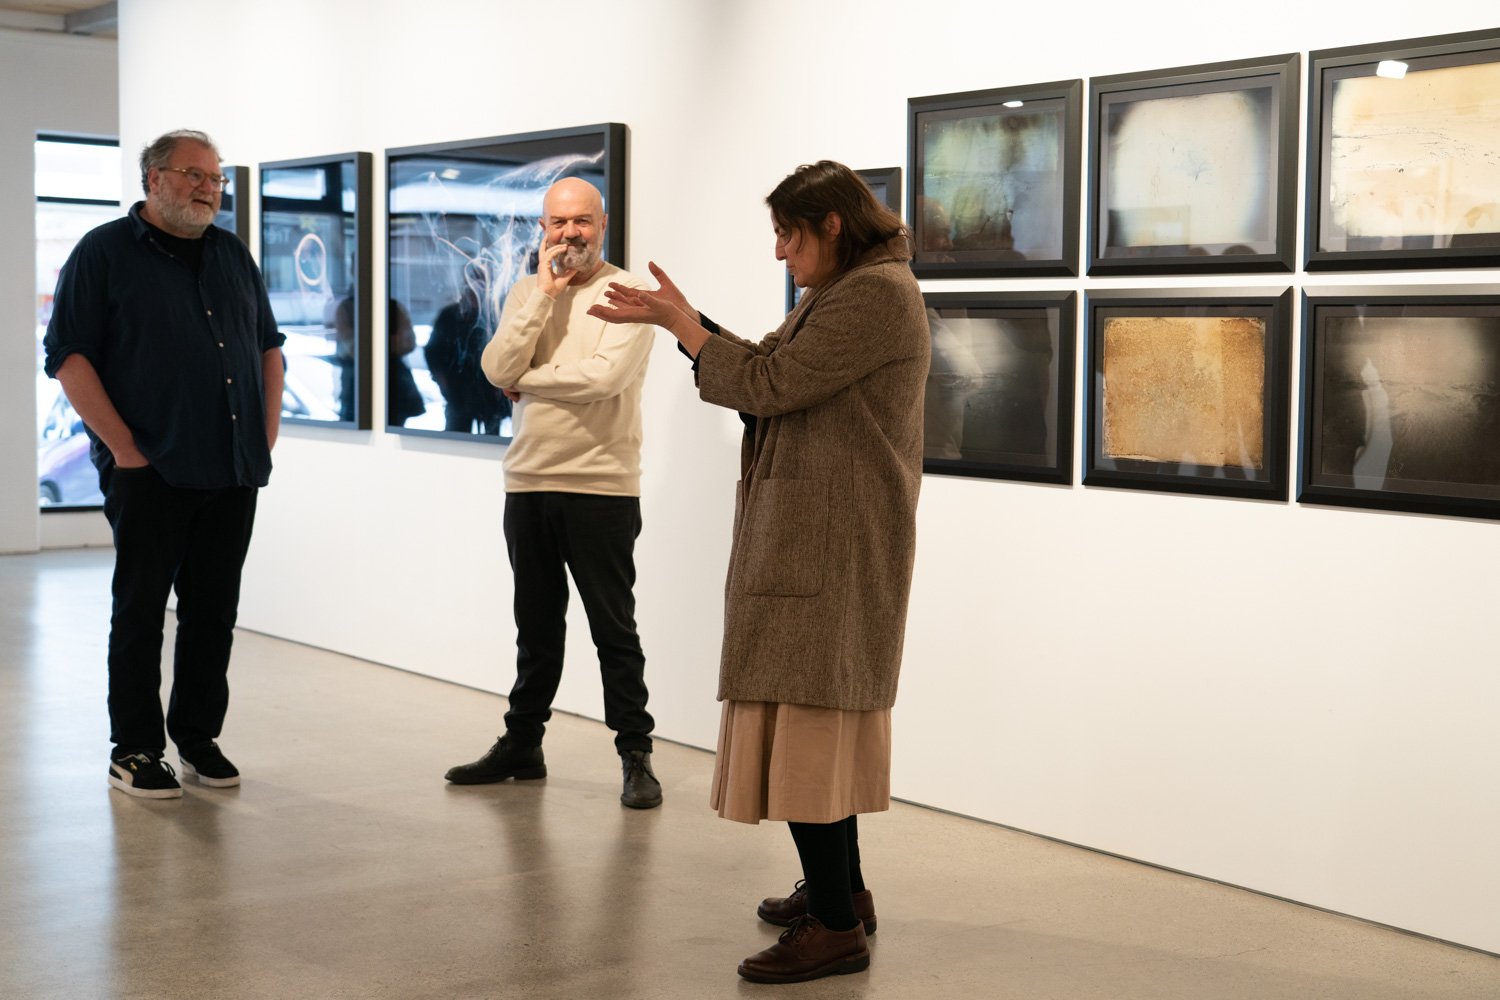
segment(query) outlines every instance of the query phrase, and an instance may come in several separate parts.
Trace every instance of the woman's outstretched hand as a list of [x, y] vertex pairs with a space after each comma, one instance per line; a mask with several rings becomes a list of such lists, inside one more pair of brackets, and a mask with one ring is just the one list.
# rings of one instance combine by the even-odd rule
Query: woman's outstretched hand
[[588, 310], [589, 315], [613, 323], [647, 323], [670, 329], [674, 321], [683, 316], [696, 323], [699, 315], [688, 303], [685, 297], [661, 268], [653, 262], [648, 266], [661, 287], [655, 290], [626, 286], [612, 281], [604, 293], [609, 305], [595, 305]]

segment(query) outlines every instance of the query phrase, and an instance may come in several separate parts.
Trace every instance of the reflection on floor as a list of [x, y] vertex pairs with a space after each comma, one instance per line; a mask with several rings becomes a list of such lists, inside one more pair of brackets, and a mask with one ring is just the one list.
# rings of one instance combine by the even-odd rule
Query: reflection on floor
[[605, 727], [562, 715], [549, 732], [546, 782], [457, 788], [440, 780], [446, 766], [475, 757], [492, 739], [504, 704], [496, 697], [251, 633], [238, 636], [226, 749], [246, 774], [241, 788], [216, 790], [188, 784], [182, 800], [133, 800], [107, 788], [103, 666], [110, 553], [95, 550], [0, 558], [0, 728], [8, 747], [0, 782], [0, 996], [8, 998], [632, 998], [708, 998], [774, 993], [803, 997], [1160, 1000], [1401, 1000], [1500, 997], [1500, 959], [905, 805], [861, 823], [865, 865], [881, 919], [870, 972], [796, 987], [757, 987], [737, 980], [737, 960], [773, 941], [777, 930], [754, 918], [757, 899], [789, 890], [797, 872], [785, 827], [723, 823], [706, 808], [710, 755], [660, 742], [655, 757], [667, 803], [639, 813], [618, 805], [619, 768]]

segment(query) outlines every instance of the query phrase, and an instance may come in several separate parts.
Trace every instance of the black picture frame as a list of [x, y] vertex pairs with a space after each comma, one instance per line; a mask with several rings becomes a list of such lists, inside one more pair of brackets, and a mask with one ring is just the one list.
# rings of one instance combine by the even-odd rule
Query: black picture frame
[[[626, 241], [626, 125], [619, 123], [601, 124], [387, 149], [388, 326], [385, 343], [388, 406], [380, 422], [388, 433], [501, 443], [511, 441], [510, 402], [479, 371], [479, 356], [495, 329], [509, 288], [522, 276], [533, 273], [541, 237], [541, 199], [553, 181], [568, 176], [583, 177], [600, 189], [608, 219], [602, 252], [607, 261], [623, 267]], [[415, 346], [393, 356], [391, 347], [409, 342]]]
[[1297, 499], [1301, 503], [1492, 519], [1500, 518], [1500, 291], [1494, 286], [1424, 286], [1397, 288], [1329, 288], [1304, 290], [1302, 320], [1301, 442]]
[[908, 99], [908, 185], [906, 217], [914, 235], [913, 271], [919, 278], [1077, 276], [1081, 162], [1082, 80], [1076, 80], [914, 98]]
[[[899, 216], [902, 203], [901, 178], [901, 168], [897, 167], [857, 169], [853, 172], [863, 179], [879, 200]], [[785, 301], [786, 312], [790, 313], [800, 299], [802, 290], [798, 288], [788, 272], [786, 276]]]
[[924, 473], [1070, 485], [1073, 474], [1073, 429], [1077, 292], [1055, 291], [924, 293], [933, 339], [932, 361], [924, 401]]
[[[1500, 266], [1500, 130], [1493, 125], [1500, 108], [1500, 29], [1312, 51], [1309, 60], [1308, 166], [1305, 263], [1307, 271]], [[1381, 67], [1389, 63], [1405, 76], [1389, 79]]]
[[1286, 501], [1288, 489], [1289, 368], [1292, 289], [1173, 289], [1113, 289], [1085, 294], [1086, 377], [1083, 445], [1084, 485]]
[[251, 191], [250, 172], [248, 166], [232, 165], [221, 165], [220, 171], [229, 181], [222, 193], [220, 208], [214, 220], [214, 225], [239, 237], [245, 243], [249, 244]]
[[368, 430], [372, 425], [372, 203], [373, 157], [368, 151], [264, 162], [259, 165], [260, 264], [278, 326], [287, 337], [283, 350], [287, 370], [282, 400], [282, 423]]
[[1090, 80], [1089, 171], [1089, 275], [1251, 272], [1290, 272], [1295, 270], [1297, 160], [1300, 56], [1292, 54], [1101, 77]]

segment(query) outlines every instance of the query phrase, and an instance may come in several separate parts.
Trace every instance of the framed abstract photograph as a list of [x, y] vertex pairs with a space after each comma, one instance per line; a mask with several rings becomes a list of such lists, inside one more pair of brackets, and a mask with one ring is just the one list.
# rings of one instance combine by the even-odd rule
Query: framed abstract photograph
[[[901, 212], [901, 170], [898, 166], [854, 171], [870, 188], [875, 197], [899, 216]], [[788, 272], [786, 280], [785, 306], [788, 314], [800, 300], [803, 290], [797, 287]]]
[[920, 278], [1077, 275], [1082, 103], [1081, 79], [1034, 85], [908, 99], [909, 186], [906, 217], [915, 237], [914, 273]]
[[1086, 362], [1083, 484], [1285, 501], [1287, 497], [1291, 289], [1115, 290], [1085, 296]]
[[244, 166], [221, 165], [221, 173], [230, 180], [222, 193], [220, 208], [214, 220], [214, 225], [238, 236], [247, 244], [250, 227], [249, 210], [249, 168]]
[[928, 473], [1066, 484], [1072, 481], [1076, 293], [1068, 291], [1020, 292], [930, 293], [923, 295], [932, 334], [932, 357], [924, 404], [924, 472]]
[[1309, 66], [1308, 199], [1305, 266], [1307, 270], [1494, 266], [1500, 263], [1500, 29], [1311, 52]]
[[497, 327], [506, 296], [518, 278], [534, 272], [542, 235], [542, 203], [546, 190], [561, 177], [580, 177], [600, 189], [608, 221], [603, 247], [605, 260], [623, 266], [626, 230], [625, 177], [626, 126], [617, 122], [604, 124], [388, 150], [388, 333], [383, 346], [387, 359], [387, 409], [381, 424], [390, 432], [500, 442], [511, 440], [511, 405], [499, 389], [489, 384], [480, 367], [482, 351]]
[[372, 156], [367, 152], [359, 152], [262, 163], [259, 168], [261, 266], [278, 328], [287, 336], [282, 350], [287, 365], [281, 415], [284, 422], [366, 429], [371, 428], [371, 310]]
[[1300, 89], [1299, 56], [1291, 55], [1103, 77], [1090, 80], [1090, 176], [1089, 275], [1147, 273], [1289, 272], [1295, 270], [1297, 113]]
[[1301, 411], [1302, 442], [1298, 502], [1500, 519], [1500, 291], [1494, 286], [1426, 286], [1409, 288], [1322, 289], [1304, 294]]

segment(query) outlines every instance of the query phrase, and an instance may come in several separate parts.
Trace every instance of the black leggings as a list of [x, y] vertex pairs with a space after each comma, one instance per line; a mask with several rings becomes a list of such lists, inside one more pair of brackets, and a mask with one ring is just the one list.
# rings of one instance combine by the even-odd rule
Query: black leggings
[[825, 824], [790, 822], [789, 827], [800, 857], [808, 900], [808, 913], [833, 930], [851, 930], [857, 923], [852, 904], [852, 893], [864, 891], [858, 845], [857, 817], [852, 815], [842, 820]]

